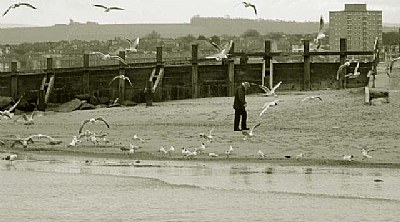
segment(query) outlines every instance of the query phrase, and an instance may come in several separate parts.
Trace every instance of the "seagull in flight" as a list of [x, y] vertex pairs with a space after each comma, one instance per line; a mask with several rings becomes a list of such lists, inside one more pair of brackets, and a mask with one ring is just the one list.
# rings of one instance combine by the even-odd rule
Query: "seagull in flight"
[[29, 7], [33, 9], [38, 9], [32, 5], [28, 3], [16, 3], [18, 4], [13, 4], [10, 6], [9, 7], [3, 14], [4, 17], [11, 9], [13, 9], [17, 8], [21, 6], [25, 6]]
[[113, 6], [109, 7], [99, 4], [93, 4], [93, 6], [105, 9], [105, 12], [109, 12], [111, 10], [125, 10], [122, 8]]
[[122, 74], [120, 75], [118, 75], [113, 78], [110, 82], [109, 85], [111, 85], [114, 80], [118, 79], [122, 79], [128, 81], [131, 86], [132, 87], [133, 87], [132, 83], [129, 77], [126, 76]]
[[268, 87], [261, 85], [258, 86], [265, 92], [264, 96], [270, 96], [272, 95], [276, 97], [278, 96], [275, 94], [275, 90], [282, 84], [282, 81], [278, 82], [270, 91], [268, 88]]
[[322, 101], [322, 98], [319, 96], [309, 96], [307, 97], [306, 97], [300, 101], [303, 102], [307, 100], [313, 100], [320, 99], [318, 100]]
[[207, 56], [206, 59], [216, 59], [217, 61], [221, 61], [222, 59], [226, 59], [229, 57], [227, 56], [233, 44], [233, 42], [231, 39], [230, 42], [223, 47], [221, 47], [215, 43], [211, 42], [211, 44], [219, 50], [219, 53]]
[[259, 122], [259, 123], [253, 126], [248, 132], [244, 130], [242, 131], [242, 135], [244, 135], [243, 141], [244, 140], [246, 140], [248, 138], [253, 137], [255, 136], [253, 132], [255, 129], [256, 128], [261, 125], [261, 122]]
[[22, 98], [22, 95], [19, 100], [10, 108], [8, 110], [0, 111], [0, 116], [5, 116], [9, 118], [9, 119], [13, 119], [12, 118], [14, 115], [14, 113], [11, 113], [18, 105], [20, 102]]
[[371, 149], [367, 150], [363, 148], [364, 149], [361, 149], [362, 154], [363, 158], [363, 160], [367, 158], [372, 158], [372, 156], [367, 153], [371, 152], [376, 150], [375, 149]]
[[84, 126], [85, 126], [85, 124], [89, 123], [89, 122], [93, 124], [98, 121], [100, 121], [104, 122], [105, 125], [106, 123], [107, 128], [110, 128], [109, 125], [103, 117], [98, 117], [96, 118], [92, 118], [84, 120], [81, 125], [79, 130], [79, 134], [81, 134]]
[[19, 144], [20, 145], [24, 148], [27, 148], [28, 144], [32, 144], [34, 143], [33, 138], [37, 135], [32, 135], [28, 137], [24, 138], [20, 138], [19, 134], [17, 137], [17, 139], [15, 139], [11, 146], [12, 149], [14, 146]]
[[42, 134], [34, 134], [36, 135], [31, 135], [30, 138], [32, 138], [32, 139], [36, 137], [40, 139], [43, 138], [49, 139], [49, 142], [46, 144], [53, 145], [57, 145], [62, 143], [62, 141], [58, 140], [55, 139], [50, 136]]
[[260, 117], [266, 112], [269, 107], [272, 107], [278, 105], [279, 100], [273, 100], [275, 101], [265, 103], [263, 107], [262, 106], [262, 111], [260, 112], [259, 117]]
[[[37, 111], [33, 111], [30, 115], [23, 114], [22, 116], [24, 120], [24, 125], [33, 125], [34, 123], [34, 115], [35, 117], [38, 113]], [[14, 121], [14, 122], [18, 120], [19, 118]]]
[[320, 16], [319, 29], [316, 39], [314, 39], [315, 44], [317, 45], [316, 49], [319, 50], [321, 46], [322, 42], [322, 39], [325, 38], [325, 34], [323, 33], [324, 31], [324, 20], [322, 16], [322, 15]]
[[213, 137], [212, 132], [214, 131], [215, 127], [214, 127], [209, 131], [209, 135], [205, 135], [205, 133], [201, 133], [198, 135], [202, 138], [206, 139], [210, 142], [214, 141], [213, 140]]
[[350, 74], [345, 75], [345, 77], [352, 78], [357, 78], [360, 74], [359, 70], [358, 72], [359, 66], [359, 62], [357, 62], [357, 64], [355, 68], [353, 73], [348, 73]]
[[255, 5], [249, 2], [242, 2], [244, 6], [244, 7], [248, 8], [246, 7], [252, 7], [254, 10], [255, 15], [257, 15], [257, 10]]
[[139, 38], [138, 36], [135, 40], [125, 39], [127, 40], [129, 44], [129, 48], [126, 48], [125, 51], [133, 52], [137, 52], [139, 50], [137, 50], [139, 43]]
[[106, 60], [112, 59], [117, 60], [121, 62], [125, 65], [127, 65], [127, 64], [124, 59], [119, 56], [116, 55], [104, 54], [100, 52], [92, 52], [89, 54], [96, 55], [97, 55], [101, 57], [101, 59]]

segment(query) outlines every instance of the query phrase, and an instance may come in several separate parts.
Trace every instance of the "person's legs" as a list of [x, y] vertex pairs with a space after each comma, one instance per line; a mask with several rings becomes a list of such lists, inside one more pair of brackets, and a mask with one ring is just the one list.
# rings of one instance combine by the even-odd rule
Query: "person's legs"
[[241, 121], [242, 130], [249, 130], [249, 128], [247, 128], [247, 111], [245, 110], [243, 110], [241, 114], [242, 114], [242, 123]]
[[239, 126], [241, 111], [239, 110], [235, 110], [234, 123], [234, 131], [240, 131]]

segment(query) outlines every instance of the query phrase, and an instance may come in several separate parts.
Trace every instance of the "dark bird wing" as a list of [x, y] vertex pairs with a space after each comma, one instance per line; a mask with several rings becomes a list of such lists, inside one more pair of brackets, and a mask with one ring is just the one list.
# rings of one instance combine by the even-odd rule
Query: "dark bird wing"
[[251, 128], [251, 132], [253, 132], [257, 127], [261, 125], [261, 122], [260, 122]]
[[3, 14], [4, 17], [10, 10], [11, 9], [13, 8], [13, 5], [9, 7]]
[[107, 9], [107, 7], [103, 5], [99, 4], [95, 4], [92, 6], [99, 7], [105, 9]]
[[123, 8], [117, 7], [111, 7], [108, 9], [113, 10], [125, 10]]
[[22, 140], [16, 140], [11, 144], [10, 148], [12, 148], [17, 144], [23, 145], [21, 141]]
[[251, 5], [251, 7], [253, 7], [255, 14], [256, 16], [257, 14], [257, 10], [255, 5]]
[[21, 6], [21, 5], [29, 7], [33, 9], [38, 9], [32, 5], [28, 3], [20, 3], [17, 5]]
[[79, 134], [81, 134], [82, 131], [85, 124], [91, 121], [88, 119], [86, 120], [84, 120], [81, 125], [79, 130]]
[[99, 121], [105, 122], [104, 123], [108, 126], [106, 127], [110, 128], [109, 125], [103, 117], [99, 117], [94, 120]]

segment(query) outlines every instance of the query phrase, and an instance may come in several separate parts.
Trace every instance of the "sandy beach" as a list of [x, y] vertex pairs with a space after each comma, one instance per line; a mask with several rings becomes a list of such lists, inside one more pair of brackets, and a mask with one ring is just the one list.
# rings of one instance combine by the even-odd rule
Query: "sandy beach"
[[[248, 124], [250, 128], [261, 121], [261, 125], [253, 131], [256, 136], [245, 140], [241, 132], [233, 132], [233, 97], [204, 98], [154, 103], [152, 107], [146, 107], [144, 103], [133, 107], [118, 107], [62, 113], [47, 110], [44, 115], [35, 117], [35, 124], [27, 126], [23, 124], [22, 119], [14, 121], [19, 117], [18, 113], [12, 120], [2, 119], [0, 123], [0, 139], [7, 143], [0, 148], [4, 152], [15, 152], [21, 155], [77, 155], [81, 156], [128, 159], [185, 160], [180, 151], [184, 147], [192, 151], [204, 141], [206, 146], [205, 153], [195, 156], [193, 160], [212, 161], [262, 161], [283, 164], [321, 165], [347, 165], [365, 167], [391, 167], [400, 168], [398, 146], [400, 111], [399, 105], [387, 103], [377, 106], [364, 105], [364, 89], [329, 90], [308, 92], [286, 92], [278, 94], [280, 101], [277, 106], [269, 108], [260, 119], [259, 114], [264, 103], [277, 98], [265, 97], [260, 94], [247, 95]], [[82, 143], [75, 147], [67, 147], [73, 136], [77, 136], [82, 120], [103, 116], [110, 125], [110, 129], [100, 122], [86, 124], [84, 128], [96, 133], [107, 132], [110, 142], [107, 146], [101, 142], [96, 146], [82, 137]], [[41, 133], [63, 141], [61, 145], [48, 145], [46, 139], [41, 139], [24, 149], [18, 145], [11, 149], [10, 147], [17, 134], [23, 137]], [[127, 147], [131, 144], [142, 147], [132, 155], [125, 155], [119, 148]], [[214, 141], [210, 143], [200, 137], [199, 133], [206, 133], [213, 128]], [[175, 147], [175, 152], [171, 156], [158, 152], [161, 145], [168, 149], [171, 145]], [[362, 159], [361, 148], [376, 150], [370, 153], [372, 158]], [[307, 96], [320, 96], [322, 100], [300, 101]], [[224, 153], [231, 146], [235, 149], [229, 160]], [[342, 159], [343, 155], [354, 155], [354, 161], [350, 162]], [[257, 150], [262, 150], [267, 156], [259, 160]], [[142, 142], [133, 140], [134, 133], [145, 140]], [[212, 152], [220, 155], [213, 158], [207, 155]], [[295, 158], [302, 153], [303, 157]]]

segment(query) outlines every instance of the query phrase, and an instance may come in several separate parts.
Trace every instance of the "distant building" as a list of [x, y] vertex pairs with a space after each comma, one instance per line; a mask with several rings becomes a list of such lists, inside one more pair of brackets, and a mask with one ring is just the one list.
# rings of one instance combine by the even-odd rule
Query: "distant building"
[[375, 37], [378, 37], [380, 42], [382, 41], [382, 11], [374, 10], [367, 10], [367, 4], [345, 4], [345, 11], [329, 11], [329, 23], [330, 37], [329, 41], [331, 50], [339, 51], [340, 38], [347, 38], [347, 49], [353, 51], [368, 51], [373, 49]]

